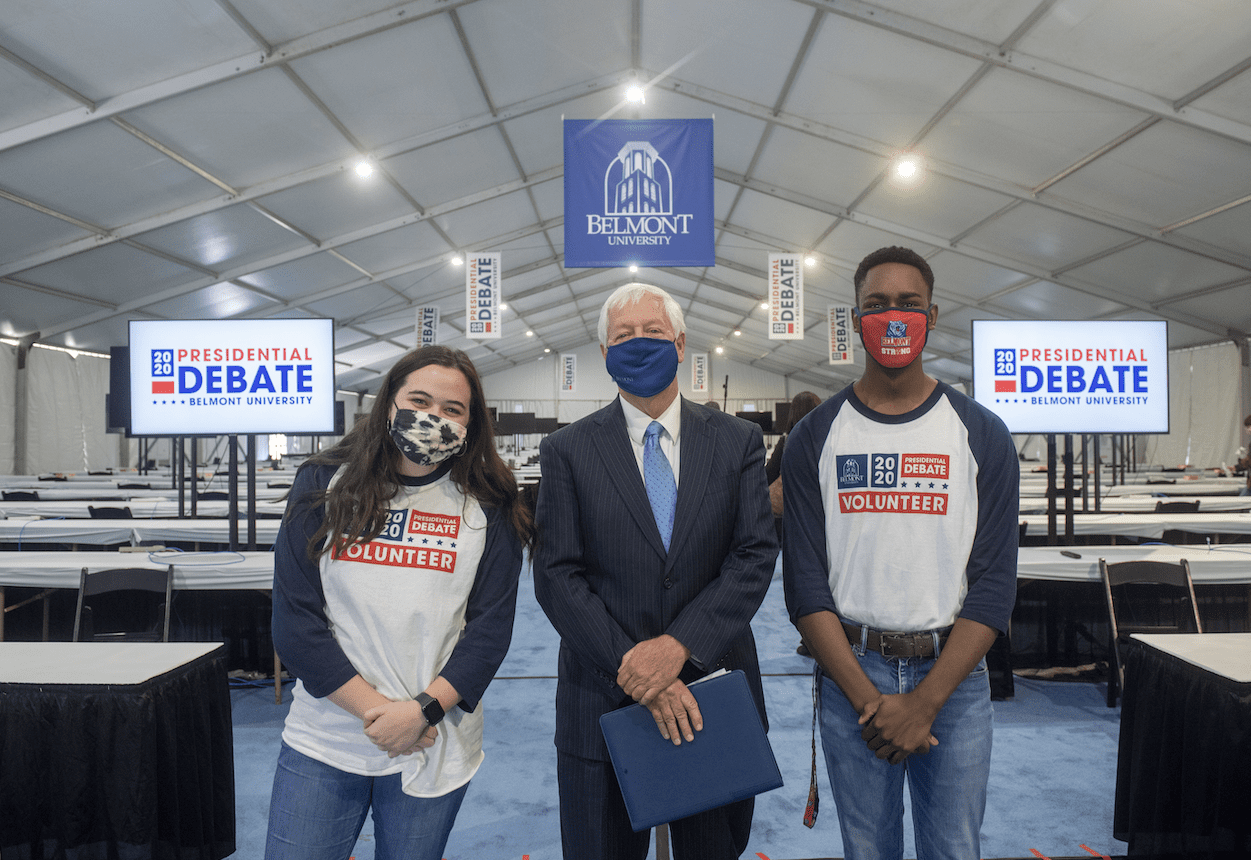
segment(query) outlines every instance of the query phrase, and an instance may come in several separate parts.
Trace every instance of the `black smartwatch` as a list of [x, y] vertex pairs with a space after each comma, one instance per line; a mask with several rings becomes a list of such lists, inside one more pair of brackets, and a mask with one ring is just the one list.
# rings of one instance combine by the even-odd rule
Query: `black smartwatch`
[[442, 721], [445, 715], [445, 711], [437, 699], [424, 692], [417, 694], [415, 699], [420, 706], [429, 726], [433, 726]]

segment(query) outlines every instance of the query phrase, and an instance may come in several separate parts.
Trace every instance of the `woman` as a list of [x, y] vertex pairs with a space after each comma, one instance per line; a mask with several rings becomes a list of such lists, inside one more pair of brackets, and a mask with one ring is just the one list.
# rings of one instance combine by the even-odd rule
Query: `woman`
[[782, 536], [782, 500], [780, 471], [786, 436], [799, 420], [821, 403], [820, 399], [814, 392], [802, 391], [791, 400], [783, 433], [774, 448], [766, 467], [766, 479], [770, 488], [770, 496], [779, 542]]
[[[766, 465], [766, 479], [769, 486], [770, 500], [778, 542], [782, 543], [783, 533], [783, 496], [780, 472], [786, 437], [800, 419], [817, 407], [822, 402], [814, 392], [804, 391], [796, 395], [791, 401], [783, 434], [779, 439]], [[804, 656], [810, 656], [810, 652], [802, 639], [795, 652]]]
[[276, 650], [298, 680], [285, 724], [271, 802], [266, 860], [347, 860], [368, 811], [373, 813], [377, 858], [440, 858], [468, 784], [481, 762], [482, 711], [476, 705], [504, 657], [510, 641], [523, 548], [533, 543], [533, 517], [520, 501], [514, 477], [497, 454], [480, 378], [464, 352], [429, 346], [404, 355], [389, 372], [368, 417], [330, 450], [311, 458], [298, 472], [275, 548], [273, 633]]

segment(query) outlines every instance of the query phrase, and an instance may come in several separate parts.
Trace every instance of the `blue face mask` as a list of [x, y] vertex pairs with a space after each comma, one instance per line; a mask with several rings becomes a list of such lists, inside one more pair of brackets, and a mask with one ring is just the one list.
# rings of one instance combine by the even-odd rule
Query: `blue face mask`
[[616, 384], [624, 391], [638, 397], [647, 398], [657, 395], [670, 385], [675, 378], [679, 362], [675, 341], [646, 337], [635, 337], [607, 348], [606, 368]]

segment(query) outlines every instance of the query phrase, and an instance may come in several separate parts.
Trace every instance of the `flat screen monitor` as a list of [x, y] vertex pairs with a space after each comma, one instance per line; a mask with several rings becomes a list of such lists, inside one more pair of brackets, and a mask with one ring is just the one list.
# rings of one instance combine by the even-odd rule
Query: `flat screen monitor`
[[764, 433], [769, 433], [773, 432], [773, 416], [769, 413], [765, 412], [745, 411], [739, 411], [735, 413], [736, 417], [750, 421], [760, 426]]
[[1160, 434], [1169, 432], [1167, 323], [1163, 321], [1006, 321], [974, 320], [972, 326], [974, 399], [1001, 417], [1011, 433], [1102, 434]]
[[251, 434], [332, 434], [336, 431], [333, 321], [329, 319], [301, 319], [297, 320], [146, 320], [129, 322], [130, 433], [137, 436], [165, 436]]

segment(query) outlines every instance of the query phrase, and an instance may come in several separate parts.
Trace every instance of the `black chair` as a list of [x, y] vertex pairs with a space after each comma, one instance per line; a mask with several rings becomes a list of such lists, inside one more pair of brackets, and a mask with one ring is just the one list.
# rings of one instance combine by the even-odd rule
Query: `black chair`
[[133, 515], [131, 510], [128, 506], [116, 507], [107, 506], [99, 507], [88, 505], [89, 516], [94, 519], [133, 519]]
[[1121, 652], [1132, 633], [1203, 633], [1190, 570], [1186, 558], [1174, 563], [1141, 560], [1109, 564], [1100, 557], [1099, 566], [1104, 588], [1110, 627], [1109, 645], [1110, 663], [1107, 705], [1113, 708], [1124, 684], [1124, 670]]
[[[1197, 513], [1199, 509], [1199, 500], [1190, 501], [1157, 501], [1155, 508], [1155, 513]], [[1199, 541], [1197, 535], [1178, 529], [1164, 529], [1161, 539], [1165, 543], [1175, 545], [1179, 544], [1192, 543]]]
[[229, 493], [225, 491], [205, 491], [198, 494], [197, 499], [203, 501], [214, 501], [224, 501], [229, 499]]
[[173, 571], [173, 564], [162, 569], [138, 568], [114, 568], [89, 573], [88, 568], [82, 567], [72, 641], [169, 641]]
[[30, 491], [15, 490], [11, 491], [0, 491], [0, 497], [4, 501], [39, 501], [39, 494], [35, 491]]
[[1199, 511], [1199, 500], [1191, 501], [1157, 501], [1155, 508], [1155, 513], [1194, 513]]

